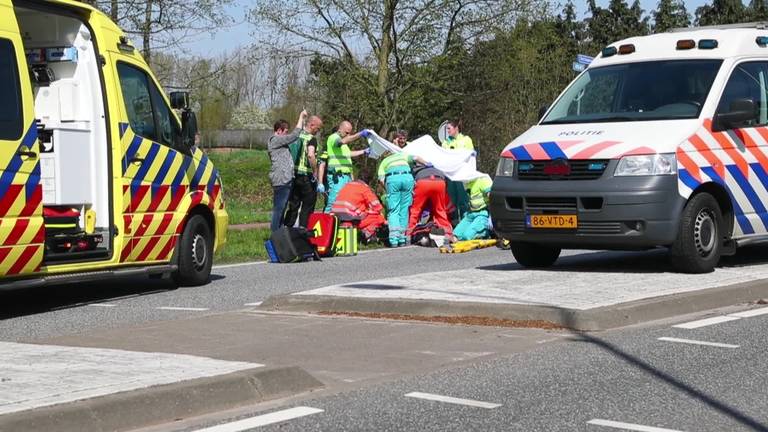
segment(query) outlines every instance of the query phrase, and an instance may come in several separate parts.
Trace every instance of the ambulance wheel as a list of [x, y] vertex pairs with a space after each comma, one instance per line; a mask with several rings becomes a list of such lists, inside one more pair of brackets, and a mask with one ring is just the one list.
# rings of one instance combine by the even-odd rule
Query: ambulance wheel
[[561, 250], [560, 248], [553, 247], [539, 244], [522, 242], [511, 242], [510, 247], [513, 255], [518, 263], [525, 267], [534, 268], [542, 268], [551, 266], [559, 257]]
[[202, 215], [193, 215], [187, 222], [177, 246], [178, 269], [173, 273], [173, 279], [179, 286], [198, 286], [208, 283], [212, 266], [213, 241], [210, 228]]
[[675, 241], [669, 249], [669, 255], [672, 266], [678, 271], [686, 273], [707, 273], [713, 271], [720, 258], [723, 246], [723, 236], [721, 232], [723, 218], [719, 205], [713, 196], [707, 193], [699, 193], [691, 198], [682, 211], [680, 227]]

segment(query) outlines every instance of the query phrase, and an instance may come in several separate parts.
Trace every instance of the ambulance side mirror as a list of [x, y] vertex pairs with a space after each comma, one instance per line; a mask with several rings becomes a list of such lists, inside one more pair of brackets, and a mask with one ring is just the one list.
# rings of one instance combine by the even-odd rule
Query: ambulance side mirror
[[171, 109], [185, 110], [189, 108], [189, 92], [177, 91], [179, 92], [171, 92], [169, 96], [170, 96]]
[[756, 113], [755, 104], [752, 99], [736, 99], [730, 103], [728, 112], [716, 113], [713, 123], [713, 129], [720, 131], [736, 128], [743, 126], [745, 122], [756, 119]]

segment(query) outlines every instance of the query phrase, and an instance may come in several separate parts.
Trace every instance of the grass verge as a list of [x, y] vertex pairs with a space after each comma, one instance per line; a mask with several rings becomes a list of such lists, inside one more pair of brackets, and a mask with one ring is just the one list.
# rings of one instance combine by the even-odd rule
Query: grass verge
[[272, 188], [268, 176], [270, 168], [270, 161], [267, 152], [263, 150], [232, 150], [212, 152], [208, 155], [221, 174], [224, 190], [224, 198], [226, 202], [231, 224], [240, 224], [262, 222], [268, 222], [272, 205]]

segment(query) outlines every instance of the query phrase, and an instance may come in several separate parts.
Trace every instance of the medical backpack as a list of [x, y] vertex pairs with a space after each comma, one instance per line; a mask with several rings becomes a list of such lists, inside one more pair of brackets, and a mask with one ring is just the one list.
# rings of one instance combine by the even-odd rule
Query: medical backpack
[[281, 263], [289, 263], [305, 261], [313, 258], [319, 260], [320, 258], [314, 245], [310, 242], [311, 234], [306, 229], [289, 227], [283, 226], [271, 234], [270, 238], [265, 246], [270, 256], [270, 260], [274, 262], [275, 258]]
[[334, 246], [338, 233], [339, 221], [336, 215], [329, 213], [314, 212], [309, 215], [308, 222], [308, 230], [313, 231], [315, 235], [308, 240], [317, 248], [318, 254], [322, 257], [328, 257], [333, 255], [335, 250]]

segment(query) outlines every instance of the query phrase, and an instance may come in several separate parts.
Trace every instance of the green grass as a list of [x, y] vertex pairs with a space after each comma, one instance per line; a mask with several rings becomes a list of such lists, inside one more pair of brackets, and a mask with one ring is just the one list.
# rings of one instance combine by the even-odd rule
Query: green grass
[[230, 224], [238, 224], [262, 222], [268, 222], [272, 205], [272, 190], [268, 175], [270, 167], [270, 162], [267, 152], [263, 150], [230, 150], [232, 151], [210, 152], [209, 157], [221, 174], [224, 190], [224, 196], [230, 218]]
[[227, 234], [227, 243], [224, 248], [216, 253], [213, 261], [217, 264], [221, 264], [254, 261], [261, 261], [269, 259], [263, 244], [269, 237], [271, 232], [268, 228], [258, 229], [240, 230], [229, 230]]

